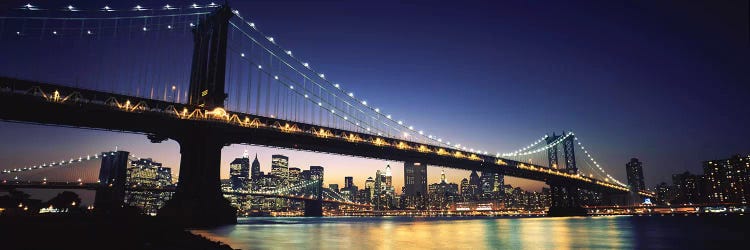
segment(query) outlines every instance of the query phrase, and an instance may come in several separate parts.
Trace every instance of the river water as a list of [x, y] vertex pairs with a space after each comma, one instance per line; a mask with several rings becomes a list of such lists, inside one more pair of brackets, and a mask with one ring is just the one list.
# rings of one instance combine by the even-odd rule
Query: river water
[[204, 230], [193, 230], [193, 232], [227, 244], [236, 249], [582, 249], [713, 249], [717, 248], [746, 249], [750, 235], [750, 216], [616, 216], [549, 218], [545, 217], [335, 217], [311, 218], [240, 218], [239, 224]]

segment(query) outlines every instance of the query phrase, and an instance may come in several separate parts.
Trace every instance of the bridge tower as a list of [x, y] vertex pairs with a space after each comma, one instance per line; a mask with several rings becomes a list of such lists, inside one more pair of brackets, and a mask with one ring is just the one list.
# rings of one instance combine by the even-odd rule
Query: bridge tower
[[[578, 187], [559, 181], [550, 180], [546, 183], [550, 186], [551, 192], [551, 205], [549, 211], [549, 216], [560, 216], [585, 215], [586, 211], [581, 206], [579, 198], [579, 191]], [[574, 135], [570, 135], [557, 145], [552, 146], [547, 150], [549, 163], [550, 168], [563, 169], [559, 164], [558, 153], [558, 146], [563, 146], [563, 155], [565, 164], [564, 169], [567, 173], [576, 174], [578, 170], [576, 165], [575, 154], [575, 140]], [[554, 134], [546, 139], [548, 145], [552, 144], [562, 136], [566, 136], [564, 130], [561, 136]]]
[[129, 164], [129, 152], [123, 151], [118, 151], [114, 152], [110, 152], [102, 153], [102, 157], [101, 162], [98, 181], [100, 186], [96, 190], [94, 206], [97, 213], [110, 214], [115, 210], [121, 207], [124, 201], [125, 195], [125, 187], [127, 168]]
[[317, 199], [313, 200], [306, 200], [304, 203], [304, 216], [309, 217], [319, 217], [323, 216], [322, 208], [323, 198], [323, 193], [322, 180], [317, 180], [311, 189], [311, 193], [315, 195]]
[[225, 83], [226, 56], [227, 44], [228, 21], [233, 15], [230, 8], [225, 4], [214, 13], [201, 20], [192, 31], [194, 36], [194, 46], [188, 100], [189, 104], [203, 107], [208, 109], [218, 107], [223, 107], [227, 95], [224, 91]]
[[[548, 158], [549, 164], [548, 166], [551, 168], [558, 168], [559, 166], [558, 154], [558, 150], [557, 146], [554, 146], [547, 149]], [[556, 141], [560, 136], [561, 135], [556, 135], [553, 131], [553, 135], [546, 138], [546, 142], [548, 146], [549, 145]]]
[[[227, 143], [227, 138], [204, 124], [192, 123], [169, 129], [157, 135], [148, 135], [152, 142], [159, 142], [168, 138], [179, 142], [181, 157], [179, 178], [175, 194], [159, 212], [159, 216], [166, 217], [177, 223], [191, 227], [210, 226], [236, 223], [236, 210], [221, 194], [219, 176], [220, 170], [221, 150]], [[194, 50], [189, 95], [189, 104], [200, 106], [206, 109], [222, 107], [226, 96], [224, 89], [228, 22], [233, 14], [228, 6], [224, 5], [213, 13], [200, 20], [197, 26], [193, 29], [194, 37]]]

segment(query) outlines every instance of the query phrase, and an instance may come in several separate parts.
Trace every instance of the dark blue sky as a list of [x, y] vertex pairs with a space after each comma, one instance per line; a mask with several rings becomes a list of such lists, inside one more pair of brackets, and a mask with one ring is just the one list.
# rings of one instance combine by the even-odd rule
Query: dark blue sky
[[[433, 134], [492, 152], [512, 151], [552, 131], [573, 130], [609, 172], [624, 181], [624, 165], [632, 156], [642, 159], [648, 187], [670, 179], [669, 175], [681, 171], [700, 172], [701, 161], [749, 153], [750, 107], [747, 103], [750, 92], [750, 54], [748, 34], [748, 1], [578, 1], [572, 2], [548, 1], [381, 1], [364, 3], [360, 1], [231, 1], [232, 6], [280, 44], [325, 73], [327, 77], [390, 113]], [[0, 123], [3, 138], [11, 138], [0, 145], [0, 162], [25, 162], [5, 152], [24, 143], [23, 126]], [[78, 130], [64, 130], [82, 137], [93, 137], [99, 134]], [[54, 1], [34, 3], [41, 5], [66, 5]], [[99, 8], [98, 4], [80, 3], [82, 7]], [[9, 6], [22, 5], [27, 1], [10, 1]], [[97, 138], [85, 138], [78, 144], [85, 144]], [[122, 9], [133, 6], [111, 4]]]

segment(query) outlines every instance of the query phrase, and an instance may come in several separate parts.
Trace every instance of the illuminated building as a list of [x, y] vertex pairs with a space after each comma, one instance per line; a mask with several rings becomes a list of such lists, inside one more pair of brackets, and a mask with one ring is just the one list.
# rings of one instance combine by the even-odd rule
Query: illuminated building
[[231, 188], [234, 190], [243, 190], [247, 189], [250, 177], [249, 173], [250, 171], [250, 164], [247, 152], [246, 150], [242, 158], [237, 158], [233, 160], [230, 164], [230, 176]]
[[387, 193], [391, 195], [394, 193], [394, 189], [392, 185], [392, 174], [390, 165], [387, 165], [384, 177], [385, 178], [384, 183], [385, 181], [385, 188]]
[[353, 185], [354, 187], [353, 182], [353, 177], [351, 176], [346, 176], [344, 182], [344, 188], [346, 189], [350, 189]]
[[288, 179], [291, 182], [297, 182], [300, 180], [301, 170], [302, 169], [298, 168], [292, 167], [293, 168], [289, 168]]
[[441, 170], [441, 179], [440, 183], [434, 183], [429, 185], [428, 188], [429, 205], [430, 209], [448, 209], [450, 204], [458, 200], [458, 185], [454, 183], [447, 183], [445, 172]]
[[263, 176], [263, 172], [260, 171], [260, 162], [259, 164], [257, 153], [253, 162], [252, 161], [251, 170], [251, 179], [254, 180], [258, 179], [262, 174]]
[[706, 202], [715, 203], [738, 203], [745, 204], [750, 201], [750, 156], [745, 156], [735, 155], [728, 159], [716, 160], [703, 162], [703, 166], [705, 182], [705, 194]]
[[643, 170], [642, 163], [636, 158], [631, 158], [630, 162], [626, 163], [626, 169], [628, 186], [629, 186], [632, 193], [636, 193], [640, 191], [646, 191], [645, 184], [643, 174]]
[[671, 202], [678, 204], [699, 203], [703, 201], [701, 189], [703, 181], [703, 176], [697, 175], [692, 174], [687, 171], [681, 174], [676, 174], [672, 176], [674, 188], [675, 188], [675, 199]]
[[150, 159], [140, 159], [136, 161], [132, 161], [127, 170], [126, 186], [136, 190], [126, 190], [124, 202], [129, 205], [140, 208], [145, 214], [156, 215], [157, 211], [171, 198], [171, 192], [163, 192], [147, 189], [158, 189], [172, 186], [172, 180], [171, 169], [166, 167], [162, 167], [162, 164], [155, 162]]
[[471, 195], [474, 196], [481, 193], [481, 182], [476, 170], [472, 170], [469, 180], [469, 184]]
[[330, 189], [335, 192], [339, 192], [339, 188], [338, 184], [329, 184], [329, 189]]
[[315, 180], [320, 180], [321, 182], [321, 184], [324, 180], [324, 168], [321, 166], [310, 166], [310, 179]]
[[469, 180], [465, 178], [461, 181], [460, 185], [461, 191], [461, 195], [465, 198], [472, 195], [471, 187], [469, 185]]
[[288, 177], [288, 157], [283, 155], [272, 155], [271, 174], [278, 177], [283, 180], [286, 180]]
[[655, 203], [658, 205], [669, 205], [674, 198], [675, 195], [673, 186], [671, 186], [664, 182], [661, 183], [655, 187], [656, 194], [656, 198]]
[[426, 164], [408, 162], [404, 162], [404, 178], [405, 186], [404, 195], [414, 197], [419, 196], [423, 196], [427, 195], [427, 173]]
[[371, 202], [375, 191], [375, 182], [373, 178], [369, 176], [365, 182], [365, 190], [368, 192], [369, 196], [368, 194], [369, 199], [368, 202]]

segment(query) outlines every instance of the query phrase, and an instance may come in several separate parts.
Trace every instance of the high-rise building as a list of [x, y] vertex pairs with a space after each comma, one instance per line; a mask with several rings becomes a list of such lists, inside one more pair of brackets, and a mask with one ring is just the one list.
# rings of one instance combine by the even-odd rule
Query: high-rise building
[[480, 179], [480, 190], [482, 195], [491, 195], [494, 187], [494, 183], [495, 179], [494, 178], [494, 174], [486, 171], [483, 171], [481, 175], [479, 179]]
[[695, 203], [699, 203], [703, 201], [702, 196], [701, 188], [703, 183], [703, 176], [691, 174], [691, 173], [687, 171], [681, 174], [675, 174], [672, 176], [675, 194], [674, 203], [679, 204]]
[[337, 184], [329, 184], [329, 189], [330, 189], [335, 192], [339, 192], [339, 185]]
[[673, 186], [666, 184], [668, 183], [662, 182], [655, 187], [656, 195], [656, 199], [655, 203], [658, 205], [669, 205], [674, 199], [674, 190]]
[[372, 199], [373, 196], [375, 191], [375, 182], [373, 178], [369, 176], [365, 182], [365, 189], [369, 194], [370, 199]]
[[132, 161], [127, 170], [126, 186], [131, 187], [137, 187], [137, 189], [126, 191], [124, 203], [141, 209], [145, 214], [156, 215], [157, 211], [171, 198], [171, 192], [164, 192], [152, 191], [155, 189], [170, 187], [172, 184], [171, 168], [163, 167], [161, 163], [155, 162], [147, 158], [143, 158], [136, 161]]
[[428, 185], [429, 208], [434, 209], [447, 209], [452, 201], [458, 197], [459, 189], [457, 184], [453, 183], [448, 183], [444, 171], [441, 171], [441, 180], [439, 183], [435, 183]]
[[346, 189], [350, 189], [353, 185], [354, 187], [353, 181], [353, 177], [351, 176], [346, 176], [344, 182], [344, 188]]
[[231, 188], [234, 190], [240, 190], [247, 189], [250, 176], [249, 174], [250, 170], [250, 164], [248, 156], [247, 151], [244, 152], [243, 157], [234, 159], [230, 164], [230, 176]]
[[288, 180], [291, 182], [297, 182], [300, 180], [301, 170], [300, 168], [292, 167], [288, 169], [290, 170], [289, 171]]
[[324, 168], [321, 166], [310, 166], [310, 179], [315, 180], [320, 180], [322, 183], [324, 180]]
[[392, 174], [390, 165], [388, 165], [386, 166], [385, 177], [385, 185], [386, 191], [391, 193], [393, 192], [392, 179]]
[[373, 200], [374, 206], [375, 204], [375, 209], [380, 209], [381, 207], [382, 199], [382, 195], [384, 187], [383, 177], [380, 170], [376, 170], [375, 178], [374, 183]]
[[703, 162], [703, 167], [705, 179], [705, 191], [706, 202], [715, 203], [738, 203], [745, 204], [750, 202], [750, 156], [745, 156], [735, 155], [728, 159], [716, 160]]
[[462, 197], [463, 196], [469, 196], [473, 194], [471, 190], [471, 188], [469, 184], [469, 180], [465, 178], [463, 179], [462, 180], [460, 184], [461, 192]]
[[474, 195], [481, 193], [481, 188], [480, 190], [481, 185], [481, 181], [476, 171], [474, 170], [472, 170], [469, 180], [469, 185], [471, 189], [470, 193], [471, 192]]
[[640, 191], [646, 191], [645, 184], [643, 174], [643, 170], [642, 163], [636, 158], [631, 158], [630, 163], [629, 161], [626, 165], [627, 181], [631, 192], [636, 193]]
[[288, 177], [288, 157], [283, 155], [272, 155], [272, 157], [271, 174], [278, 177], [283, 180], [286, 180]]
[[497, 195], [502, 195], [503, 191], [504, 181], [504, 176], [498, 173], [494, 173], [493, 176], [493, 190], [492, 192]]
[[251, 178], [252, 180], [256, 180], [260, 178], [263, 174], [264, 173], [260, 171], [260, 165], [257, 154], [256, 155], [254, 161], [252, 162], [251, 169]]
[[302, 170], [301, 174], [300, 175], [301, 180], [311, 180], [311, 177], [310, 170]]
[[427, 196], [427, 175], [426, 164], [408, 162], [404, 162], [404, 169], [405, 195], [410, 196]]

